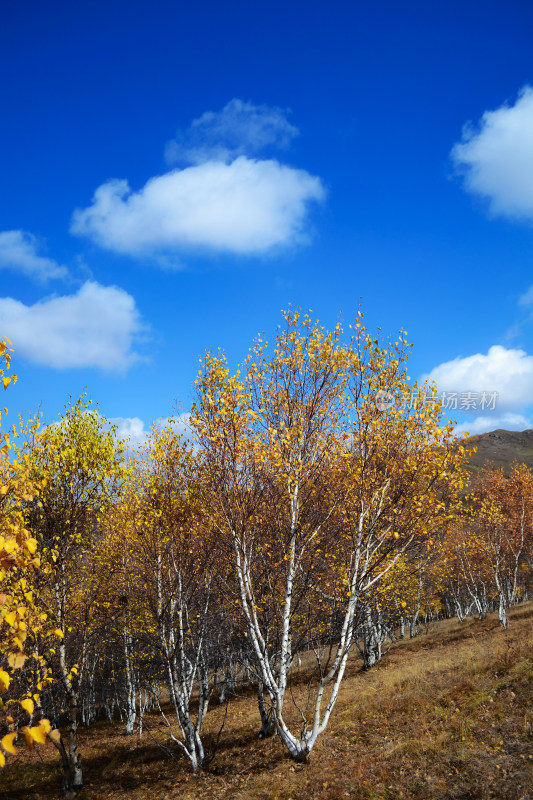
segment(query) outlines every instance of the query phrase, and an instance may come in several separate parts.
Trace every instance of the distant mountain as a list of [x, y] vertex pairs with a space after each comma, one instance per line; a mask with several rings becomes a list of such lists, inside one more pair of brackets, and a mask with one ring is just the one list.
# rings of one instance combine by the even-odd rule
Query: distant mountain
[[529, 429], [522, 432], [502, 430], [500, 429], [495, 431], [472, 436], [464, 442], [468, 446], [474, 446], [478, 449], [469, 460], [474, 473], [486, 464], [504, 469], [504, 473], [508, 475], [511, 469], [511, 465], [515, 461], [526, 464], [529, 468], [533, 470], [533, 429]]

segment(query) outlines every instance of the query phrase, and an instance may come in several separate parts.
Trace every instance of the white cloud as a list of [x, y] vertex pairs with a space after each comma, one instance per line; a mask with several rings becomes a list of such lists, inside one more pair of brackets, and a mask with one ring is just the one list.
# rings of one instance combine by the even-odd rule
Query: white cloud
[[91, 207], [75, 210], [71, 227], [73, 233], [92, 238], [100, 245], [111, 250], [132, 255], [155, 255], [180, 249], [197, 247], [245, 255], [261, 254], [277, 246], [286, 246], [305, 241], [305, 222], [310, 203], [323, 200], [325, 193], [321, 180], [304, 171], [283, 165], [275, 160], [253, 160], [241, 155], [230, 164], [217, 160], [180, 170], [175, 170], [149, 180], [139, 192], [133, 192], [126, 180], [111, 180], [96, 190]]
[[135, 337], [144, 330], [133, 297], [118, 287], [105, 287], [95, 282], [88, 281], [73, 295], [45, 298], [30, 306], [11, 298], [0, 298], [0, 330], [10, 338], [17, 353], [36, 363], [56, 368], [96, 367], [105, 370], [123, 371], [141, 358], [133, 349]]
[[[150, 429], [145, 427], [144, 421], [137, 417], [115, 417], [108, 420], [112, 425], [116, 426], [117, 431], [117, 435], [127, 440], [132, 450], [145, 443], [150, 433]], [[153, 423], [157, 429], [161, 429], [170, 426], [178, 433], [183, 435], [187, 438], [190, 434], [189, 420], [190, 416], [190, 412], [186, 412], [174, 417], [160, 417]]]
[[520, 349], [507, 349], [500, 345], [493, 345], [486, 354], [478, 353], [464, 358], [460, 357], [437, 366], [422, 379], [436, 380], [439, 391], [447, 391], [487, 393], [498, 392], [497, 411], [519, 409], [533, 403], [533, 357]]
[[522, 431], [533, 428], [533, 424], [527, 417], [522, 414], [514, 413], [507, 413], [499, 416], [489, 415], [479, 416], [470, 421], [461, 423], [455, 427], [455, 432], [459, 434], [466, 433], [473, 435], [501, 429], [505, 430]]
[[505, 104], [494, 111], [485, 111], [477, 127], [468, 124], [463, 131], [462, 141], [456, 144], [451, 151], [451, 156], [458, 172], [463, 175], [465, 188], [472, 193], [480, 195], [489, 200], [491, 211], [496, 214], [533, 221], [533, 87], [526, 85], [520, 92], [514, 105]]
[[67, 269], [54, 260], [39, 254], [40, 244], [39, 240], [30, 233], [20, 230], [0, 231], [0, 269], [10, 269], [41, 281], [56, 278], [63, 279], [68, 276]]
[[234, 98], [219, 112], [208, 111], [193, 121], [187, 130], [178, 132], [176, 138], [167, 144], [165, 153], [168, 163], [173, 164], [180, 162], [191, 164], [199, 164], [211, 160], [231, 161], [240, 155], [254, 156], [269, 147], [286, 148], [299, 132], [297, 128], [287, 121], [287, 111], [280, 108], [263, 105], [257, 105]]
[[533, 306], [533, 284], [519, 299], [520, 305], [527, 306]]
[[132, 443], [137, 443], [144, 440], [146, 438], [147, 432], [144, 427], [144, 422], [138, 417], [129, 418], [119, 417], [108, 419], [110, 424], [116, 427], [116, 432], [119, 437], [129, 440]]

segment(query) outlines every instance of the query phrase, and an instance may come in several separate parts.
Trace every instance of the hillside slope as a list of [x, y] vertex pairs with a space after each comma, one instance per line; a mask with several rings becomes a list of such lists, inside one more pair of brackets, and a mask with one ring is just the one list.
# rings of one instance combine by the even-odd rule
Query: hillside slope
[[533, 428], [521, 432], [498, 429], [494, 431], [472, 436], [467, 440], [467, 444], [477, 448], [477, 452], [470, 457], [470, 465], [475, 472], [486, 464], [490, 464], [503, 469], [505, 473], [509, 475], [513, 461], [524, 462], [529, 468], [533, 470]]
[[[509, 630], [504, 632], [494, 615], [482, 621], [469, 618], [462, 625], [455, 620], [443, 620], [413, 640], [398, 641], [377, 667], [364, 673], [355, 652], [330, 725], [318, 742], [308, 765], [297, 765], [288, 759], [277, 737], [260, 742], [256, 737], [259, 721], [255, 696], [245, 694], [231, 700], [216, 756], [206, 772], [194, 777], [178, 753], [174, 764], [157, 745], [166, 743], [165, 727], [155, 713], [146, 720], [144, 737], [125, 736], [123, 724], [101, 722], [80, 733], [87, 783], [78, 800], [345, 800], [530, 800], [533, 779], [533, 602], [511, 609]], [[57, 755], [49, 745], [31, 754], [21, 749], [0, 774], [0, 800], [54, 800], [59, 797]], [[208, 744], [214, 744], [226, 708], [215, 703], [207, 718]], [[297, 700], [306, 697], [305, 675], [290, 688]]]

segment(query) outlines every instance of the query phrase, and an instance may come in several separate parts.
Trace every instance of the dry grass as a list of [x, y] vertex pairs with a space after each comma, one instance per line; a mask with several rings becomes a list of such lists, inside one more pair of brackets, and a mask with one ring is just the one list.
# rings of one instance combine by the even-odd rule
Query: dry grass
[[[421, 800], [533, 800], [533, 603], [529, 603], [511, 612], [510, 629], [505, 633], [492, 617], [484, 621], [444, 622], [412, 641], [398, 642], [375, 670], [360, 672], [358, 660], [353, 659], [329, 728], [317, 743], [308, 766], [295, 765], [286, 757], [278, 740], [257, 741], [258, 716], [253, 696], [232, 700], [217, 754], [208, 772], [194, 777], [181, 757], [174, 763], [166, 758], [156, 743], [165, 736], [156, 716], [150, 719], [150, 729], [139, 743], [138, 737], [125, 737], [119, 727], [101, 723], [81, 732], [81, 750], [84, 757], [86, 785], [79, 800], [196, 800], [297, 800], [351, 798], [363, 800], [414, 798]], [[20, 753], [0, 775], [0, 800], [59, 798], [57, 758], [51, 746], [35, 754]], [[209, 715], [207, 730], [213, 737], [224, 709], [214, 708]]]

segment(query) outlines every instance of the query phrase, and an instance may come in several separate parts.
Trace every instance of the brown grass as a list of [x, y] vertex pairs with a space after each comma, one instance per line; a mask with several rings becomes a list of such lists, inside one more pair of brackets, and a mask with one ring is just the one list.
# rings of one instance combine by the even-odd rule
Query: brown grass
[[[533, 602], [512, 610], [509, 631], [501, 630], [496, 619], [443, 622], [414, 640], [398, 642], [376, 669], [361, 673], [358, 659], [352, 661], [329, 728], [317, 743], [308, 766], [296, 765], [287, 758], [278, 739], [257, 741], [258, 715], [253, 696], [232, 700], [218, 751], [207, 773], [194, 777], [180, 755], [173, 764], [156, 744], [166, 736], [156, 716], [149, 718], [149, 729], [141, 740], [123, 735], [121, 727], [100, 723], [80, 733], [86, 783], [79, 800], [194, 800], [334, 800], [347, 797], [367, 800], [413, 798], [420, 800], [533, 800]], [[0, 775], [0, 800], [45, 799], [60, 797], [57, 759], [53, 747], [45, 747], [33, 755], [22, 751]], [[213, 738], [224, 710], [217, 706], [209, 714], [206, 732]], [[296, 696], [304, 688], [295, 687]]]

